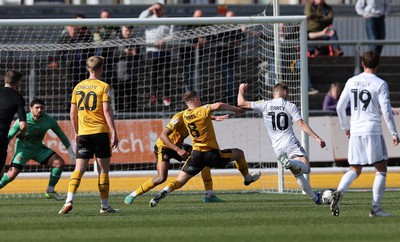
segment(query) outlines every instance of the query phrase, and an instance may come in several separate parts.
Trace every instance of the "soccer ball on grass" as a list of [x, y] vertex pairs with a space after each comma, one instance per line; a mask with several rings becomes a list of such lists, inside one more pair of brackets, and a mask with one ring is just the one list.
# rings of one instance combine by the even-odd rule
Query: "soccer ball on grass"
[[327, 189], [329, 190], [325, 190], [322, 194], [322, 204], [331, 204], [332, 200], [332, 196], [334, 191], [333, 189]]

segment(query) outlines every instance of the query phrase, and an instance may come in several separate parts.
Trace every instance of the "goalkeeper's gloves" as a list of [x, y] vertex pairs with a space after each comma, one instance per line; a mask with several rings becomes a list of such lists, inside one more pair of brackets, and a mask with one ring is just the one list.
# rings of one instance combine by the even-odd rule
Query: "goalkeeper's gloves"
[[75, 164], [76, 156], [73, 150], [72, 146], [69, 146], [68, 149], [68, 151], [70, 158], [72, 164]]

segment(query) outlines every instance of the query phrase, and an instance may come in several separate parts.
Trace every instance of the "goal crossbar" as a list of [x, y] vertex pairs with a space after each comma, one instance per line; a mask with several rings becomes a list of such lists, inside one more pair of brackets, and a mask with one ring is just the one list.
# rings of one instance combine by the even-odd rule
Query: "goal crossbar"
[[[251, 94], [253, 98], [270, 99], [272, 84], [268, 82], [276, 77], [277, 81], [286, 81], [279, 72], [283, 69], [290, 74], [290, 87], [296, 95], [296, 103], [299, 107], [304, 120], [308, 121], [307, 52], [306, 16], [251, 16], [244, 17], [163, 18], [155, 19], [123, 18], [99, 19], [15, 19], [0, 20], [0, 28], [5, 28], [7, 32], [1, 41], [0, 56], [6, 68], [24, 69], [28, 84], [22, 88], [23, 96], [30, 98], [59, 98], [61, 104], [52, 108], [47, 101], [49, 115], [57, 115], [61, 120], [69, 116], [65, 111], [69, 98], [71, 81], [83, 80], [74, 78], [67, 67], [50, 66], [49, 59], [67, 56], [77, 50], [95, 49], [105, 53], [108, 69], [118, 69], [115, 56], [110, 57], [112, 52], [122, 45], [141, 45], [143, 59], [148, 58], [144, 51], [148, 45], [143, 36], [144, 28], [148, 26], [161, 25], [175, 25], [179, 26], [192, 25], [206, 28], [210, 26], [210, 30], [194, 35], [184, 31], [181, 39], [179, 33], [169, 39], [165, 36], [164, 40], [171, 41], [164, 46], [172, 48], [170, 75], [176, 79], [170, 91], [172, 96], [181, 103], [174, 108], [165, 109], [159, 105], [155, 108], [142, 105], [134, 111], [126, 110], [124, 104], [114, 113], [119, 122], [129, 120], [123, 124], [125, 128], [131, 120], [138, 132], [132, 134], [131, 128], [123, 130], [127, 134], [125, 139], [132, 142], [132, 146], [121, 147], [113, 160], [123, 160], [120, 171], [135, 169], [137, 164], [131, 166], [125, 164], [126, 159], [137, 158], [132, 155], [128, 158], [117, 158], [123, 153], [139, 141], [137, 137], [146, 136], [143, 140], [150, 140], [139, 148], [146, 151], [148, 155], [141, 158], [143, 163], [155, 160], [152, 150], [155, 140], [161, 131], [159, 127], [164, 127], [173, 113], [182, 110], [182, 80], [187, 67], [204, 65], [206, 69], [200, 78], [206, 79], [204, 90], [209, 95], [218, 96], [208, 101], [219, 101], [224, 98], [226, 86], [222, 76], [223, 68], [219, 67], [224, 51], [221, 46], [216, 46], [224, 39], [232, 38], [229, 33], [243, 25], [250, 28], [256, 25], [268, 25], [254, 30], [266, 30], [268, 37], [275, 41], [260, 39], [233, 51], [241, 57], [236, 59], [235, 89], [239, 81], [258, 80], [253, 82], [253, 89], [260, 89]], [[250, 162], [259, 161], [259, 165], [253, 164], [250, 168], [263, 170], [270, 169], [275, 172], [276, 166], [266, 167], [260, 164], [270, 163], [276, 165], [265, 130], [257, 115], [249, 114], [255, 119], [256, 126], [244, 117], [243, 122], [239, 120], [227, 121], [222, 125], [223, 135], [216, 135], [218, 139], [222, 136], [224, 140], [219, 141], [221, 147], [231, 147], [233, 140], [240, 141], [238, 147], [249, 153], [253, 152], [257, 154], [246, 156]], [[128, 40], [110, 40], [94, 43], [60, 43], [46, 39], [46, 27], [58, 27], [48, 31], [57, 31], [66, 26], [135, 26], [142, 35]], [[136, 95], [148, 101], [150, 89], [149, 73], [155, 62], [133, 59], [137, 66], [129, 67], [138, 71], [135, 81], [144, 86], [129, 88], [130, 94], [124, 100]], [[292, 45], [291, 41], [282, 44], [282, 50], [275, 44], [280, 37], [279, 24], [293, 24], [296, 28], [296, 44], [299, 48], [292, 53], [286, 49], [285, 45]], [[188, 65], [180, 53], [193, 43], [195, 38], [205, 35], [210, 37], [210, 42], [214, 41], [202, 54], [197, 52]], [[284, 190], [283, 170], [279, 169], [279, 192]], [[301, 141], [305, 149], [308, 150], [308, 135], [302, 135]], [[292, 64], [293, 60], [290, 56], [294, 55], [300, 64], [297, 71]], [[259, 142], [255, 145], [250, 135], [254, 129], [260, 129], [254, 135]], [[118, 77], [106, 74], [105, 81], [110, 82]], [[61, 105], [65, 108], [63, 112], [55, 113]], [[211, 27], [224, 25], [225, 30]], [[146, 168], [154, 171], [154, 163]], [[59, 32], [53, 32], [48, 35], [59, 36]], [[56, 63], [61, 66], [67, 64], [67, 61]], [[265, 158], [263, 153], [268, 153], [271, 157]], [[74, 75], [86, 75], [85, 71]], [[157, 129], [151, 129], [150, 125], [156, 125]], [[145, 124], [135, 124], [143, 120]], [[199, 74], [195, 74], [195, 78], [199, 78]], [[22, 27], [28, 29], [25, 33]], [[30, 37], [29, 33], [36, 33]], [[19, 37], [18, 41], [12, 40]], [[182, 55], [188, 55], [188, 51]], [[135, 113], [134, 119], [131, 113]], [[226, 135], [229, 131], [231, 136]], [[201, 54], [203, 59], [199, 60]], [[243, 128], [244, 132], [239, 132]]]
[[65, 26], [69, 25], [76, 26], [119, 25], [157, 25], [161, 24], [174, 25], [187, 25], [196, 24], [200, 25], [215, 24], [257, 24], [280, 23], [291, 23], [295, 22], [300, 23], [306, 21], [306, 16], [278, 16], [274, 17], [266, 16], [251, 16], [247, 17], [232, 17], [228, 18], [224, 17], [213, 17], [191, 18], [184, 17], [178, 18], [158, 18], [152, 19], [144, 18], [116, 18], [102, 19], [96, 18], [74, 19], [0, 19], [0, 26]]

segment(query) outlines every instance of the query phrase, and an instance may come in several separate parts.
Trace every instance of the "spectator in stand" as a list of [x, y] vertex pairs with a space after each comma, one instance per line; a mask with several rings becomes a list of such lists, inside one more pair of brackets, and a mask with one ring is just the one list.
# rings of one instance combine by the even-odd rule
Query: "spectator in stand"
[[[279, 26], [280, 34], [281, 47], [281, 51], [287, 58], [283, 65], [282, 70], [290, 70], [290, 72], [283, 71], [278, 79], [287, 81], [292, 79], [295, 75], [297, 80], [299, 78], [300, 70], [300, 57], [298, 53], [300, 46], [291, 44], [295, 40], [299, 40], [299, 27], [281, 23]], [[269, 84], [273, 86], [278, 81], [275, 72], [274, 49], [272, 44], [270, 44], [268, 54], [269, 52], [269, 59], [273, 61], [268, 61], [268, 72]], [[258, 37], [268, 42], [272, 43], [274, 40], [272, 35], [268, 35], [262, 32], [254, 32], [253, 30], [250, 34]], [[319, 91], [313, 87], [312, 81], [310, 76], [308, 73], [308, 91], [309, 95], [315, 95], [319, 93]], [[318, 35], [322, 35], [320, 32]]]
[[[91, 33], [88, 27], [86, 26], [79, 26], [78, 29], [79, 34], [86, 35], [91, 35]], [[75, 16], [76, 19], [84, 19], [85, 17], [85, 15], [81, 13], [77, 13]]]
[[[325, 3], [325, 0], [308, 0], [305, 6], [304, 14], [307, 16], [308, 23], [307, 26], [308, 33], [318, 32], [323, 30], [328, 27], [332, 26], [334, 15], [333, 10], [331, 6]], [[343, 52], [338, 45], [333, 45], [332, 48], [325, 46], [319, 46], [315, 47], [313, 46], [309, 47], [310, 54], [314, 56], [323, 55], [328, 55], [330, 54], [334, 56], [342, 56]], [[317, 39], [324, 40], [338, 40], [337, 32], [333, 29], [331, 30], [332, 34], [323, 36]]]
[[[145, 33], [146, 45], [147, 43], [146, 52], [147, 52], [146, 57], [149, 63], [150, 68], [151, 90], [151, 97], [149, 101], [149, 105], [153, 105], [157, 103], [158, 87], [162, 85], [163, 91], [163, 96], [162, 101], [164, 106], [168, 107], [171, 103], [171, 100], [169, 96], [170, 92], [171, 72], [171, 51], [166, 47], [165, 37], [172, 34], [172, 30], [171, 26], [165, 25], [152, 25], [146, 27]], [[159, 2], [152, 5], [140, 14], [138, 18], [159, 18], [164, 17], [164, 12], [165, 6]]]
[[[119, 60], [113, 58], [115, 54], [116, 48], [114, 47], [102, 47], [96, 49], [95, 54], [96, 56], [100, 56], [104, 57], [104, 78], [107, 83], [110, 83], [113, 89], [117, 89], [118, 82], [116, 77], [117, 75], [116, 71], [114, 67], [115, 63]], [[96, 42], [102, 42], [112, 40], [116, 40], [120, 32], [120, 26], [98, 26], [93, 33], [93, 40]], [[100, 19], [108, 19], [112, 16], [110, 11], [104, 8], [100, 13]]]
[[331, 84], [328, 92], [325, 96], [323, 103], [323, 110], [328, 111], [335, 111], [336, 113], [336, 109], [337, 103], [339, 99], [341, 91], [341, 87], [339, 83], [337, 82], [335, 82]]
[[[201, 37], [197, 38], [189, 39], [187, 45], [180, 48], [179, 56], [183, 62], [184, 74], [184, 91], [187, 92], [191, 90], [195, 90], [201, 97], [202, 86], [202, 82], [203, 68], [202, 63], [203, 61], [205, 37]], [[193, 12], [192, 18], [196, 18], [203, 17], [203, 12], [198, 9]], [[189, 31], [200, 26], [190, 25], [189, 26], [185, 26], [184, 30]]]
[[[360, 15], [365, 19], [366, 27], [367, 38], [370, 40], [381, 40], [385, 39], [385, 18], [389, 13], [390, 9], [389, 0], [358, 0], [355, 5], [355, 9], [358, 15]], [[382, 45], [374, 45], [369, 48], [372, 50], [374, 50], [381, 54], [383, 47]]]
[[[58, 41], [58, 43], [66, 43], [68, 38], [78, 38], [73, 36], [78, 36], [90, 39], [91, 34], [90, 31], [87, 26], [76, 26], [75, 28], [77, 29], [77, 33], [75, 33], [76, 31], [73, 26], [69, 26], [71, 27], [67, 27], [62, 31], [61, 36]], [[60, 56], [58, 55], [49, 57], [49, 61], [48, 68], [53, 69], [57, 69], [59, 66], [59, 61], [61, 61], [57, 56]], [[75, 16], [76, 19], [81, 19], [85, 18], [85, 15], [81, 13], [77, 13]]]
[[[235, 70], [240, 68], [238, 61], [238, 57], [240, 50], [241, 43], [245, 36], [244, 33], [246, 30], [244, 26], [243, 27], [239, 27], [228, 32], [224, 32], [217, 35], [215, 40], [216, 42], [216, 60], [221, 72], [223, 82], [226, 86], [226, 91], [225, 95], [226, 99], [222, 101], [234, 105], [236, 102], [235, 81]], [[233, 11], [227, 11], [225, 17], [232, 17], [235, 15]]]
[[[319, 93], [319, 90], [314, 88], [313, 86], [311, 77], [309, 71], [308, 72], [308, 94], [311, 95], [315, 95]], [[296, 60], [292, 63], [291, 68], [292, 72], [295, 73], [300, 73], [300, 60]]]
[[[132, 112], [136, 111], [137, 97], [138, 94], [137, 89], [138, 75], [140, 56], [140, 47], [135, 45], [121, 45], [117, 47], [115, 54], [116, 54], [115, 58], [117, 61], [116, 65], [118, 82], [115, 87], [115, 91], [117, 103], [117, 109], [119, 112], [123, 111], [128, 112]], [[119, 36], [119, 40], [128, 40], [133, 38], [134, 26], [122, 26]]]
[[[105, 41], [105, 40], [116, 39], [118, 36], [119, 31], [120, 33], [120, 27], [118, 26], [100, 26], [96, 28], [94, 32], [94, 38], [96, 42]], [[105, 9], [103, 9], [100, 14], [100, 18], [102, 19], [106, 19], [111, 18], [111, 13], [109, 10]]]
[[[88, 26], [77, 26], [78, 32], [78, 38], [79, 42], [93, 42], [93, 36], [92, 32], [89, 28]], [[82, 65], [86, 66], [86, 61], [88, 57], [92, 54], [93, 54], [94, 50], [86, 51], [86, 53], [87, 53], [83, 62], [82, 61]], [[77, 13], [75, 16], [76, 19], [84, 19], [85, 17], [85, 15], [81, 13]], [[82, 71], [85, 73], [86, 73], [86, 69], [82, 67], [81, 71]], [[80, 80], [87, 74], [83, 74], [80, 78], [79, 80]]]
[[193, 12], [193, 16], [194, 18], [199, 17], [203, 17], [203, 11], [199, 9], [197, 9]]
[[85, 15], [81, 13], [77, 13], [75, 16], [76, 19], [84, 19], [85, 17]]
[[[336, 114], [336, 108], [340, 95], [342, 91], [342, 84], [341, 84], [338, 82], [333, 82], [335, 83], [331, 83], [330, 88], [328, 92], [325, 96], [323, 103], [323, 110], [328, 111], [335, 111]], [[346, 109], [346, 113], [349, 114], [350, 114], [350, 105], [348, 105], [348, 107]]]
[[[86, 61], [91, 54], [92, 54], [92, 50], [88, 49], [68, 49], [59, 53], [60, 62], [61, 66], [65, 65], [68, 74], [72, 75], [71, 80], [67, 89], [70, 90], [81, 80], [86, 78]], [[89, 42], [93, 42], [92, 36], [87, 32], [82, 32], [78, 26], [67, 26], [63, 32], [58, 40], [58, 44], [73, 44]]]
[[[58, 57], [61, 68], [65, 71], [65, 73], [67, 80], [65, 91], [66, 91], [67, 99], [68, 100], [74, 86], [82, 80], [87, 78], [85, 66], [86, 66], [86, 61], [89, 56], [93, 54], [93, 49], [74, 49], [66, 48], [58, 54]], [[58, 40], [58, 44], [75, 44], [89, 42], [93, 42], [92, 36], [88, 33], [82, 32], [78, 26], [67, 26], [63, 31], [60, 36]]]
[[[299, 27], [281, 23], [279, 26], [280, 40], [282, 44], [281, 47], [281, 51], [287, 58], [285, 62], [282, 62], [282, 70], [290, 70], [286, 72], [284, 71], [281, 74], [278, 81], [276, 74], [275, 76], [274, 46], [271, 44], [268, 45], [269, 48], [267, 81], [269, 85], [273, 85], [281, 80], [290, 80], [295, 76], [300, 74], [300, 58], [299, 54], [297, 54], [300, 47], [297, 45], [290, 44], [291, 41], [299, 39]], [[258, 37], [267, 42], [273, 43], [273, 36], [259, 31], [249, 31], [250, 35]], [[319, 91], [313, 87], [312, 81], [310, 75], [308, 75], [308, 95], [314, 95], [319, 93]], [[298, 76], [294, 78], [299, 78]]]
[[[298, 53], [299, 47], [300, 46], [294, 45], [296, 46], [291, 45], [290, 42], [299, 38], [299, 33], [298, 35], [299, 30], [297, 26], [292, 26], [285, 24], [281, 23], [280, 26], [280, 39], [282, 43], [289, 42], [289, 44], [285, 44], [281, 47], [281, 51], [285, 52], [286, 53]], [[291, 75], [295, 73], [300, 74], [300, 58], [299, 54], [297, 54], [290, 57], [294, 59], [290, 65]], [[315, 89], [313, 86], [311, 77], [309, 71], [308, 72], [308, 94], [311, 95], [315, 95], [319, 93], [319, 90]], [[288, 80], [291, 78], [289, 77], [284, 77], [283, 80]], [[311, 34], [310, 32], [309, 35]]]
[[308, 35], [308, 39], [313, 40], [322, 39], [320, 38], [329, 37], [334, 36], [335, 32], [331, 27], [327, 27], [323, 29], [323, 30], [315, 32], [309, 32]]

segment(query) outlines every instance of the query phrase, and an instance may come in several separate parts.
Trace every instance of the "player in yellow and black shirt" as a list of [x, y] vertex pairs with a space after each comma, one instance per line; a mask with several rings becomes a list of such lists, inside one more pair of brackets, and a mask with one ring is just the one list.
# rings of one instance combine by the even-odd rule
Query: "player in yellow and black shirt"
[[233, 111], [237, 114], [241, 114], [245, 111], [240, 108], [223, 103], [217, 103], [201, 106], [200, 98], [195, 91], [190, 91], [184, 94], [184, 101], [189, 108], [183, 112], [183, 120], [193, 143], [193, 151], [183, 167], [179, 173], [177, 178], [172, 180], [165, 188], [150, 201], [150, 206], [153, 207], [157, 205], [160, 199], [164, 198], [168, 194], [173, 191], [182, 187], [189, 180], [198, 173], [205, 167], [215, 167], [222, 168], [232, 161], [236, 161], [236, 166], [243, 176], [245, 186], [249, 185], [259, 179], [261, 173], [257, 172], [250, 175], [248, 170], [248, 166], [244, 154], [242, 150], [236, 148], [220, 150], [216, 138], [213, 126], [211, 119], [212, 111], [219, 110]]
[[[188, 144], [183, 143], [184, 139], [189, 135], [186, 127], [184, 124], [182, 117], [183, 111], [174, 115], [161, 134], [159, 138], [158, 138], [154, 147], [154, 151], [157, 162], [157, 176], [148, 180], [133, 192], [125, 197], [124, 202], [127, 204], [132, 204], [135, 198], [149, 191], [158, 185], [166, 181], [168, 174], [169, 163], [171, 158], [180, 161], [186, 160], [192, 150], [192, 146]], [[213, 186], [210, 168], [206, 166], [201, 172], [201, 174], [206, 192], [203, 202], [205, 203], [216, 202], [224, 202], [213, 194]], [[221, 121], [229, 117], [229, 115], [224, 115], [222, 116], [213, 116], [213, 119], [217, 121]]]
[[111, 107], [111, 86], [100, 80], [103, 70], [103, 64], [104, 58], [99, 56], [92, 56], [87, 61], [87, 70], [90, 75], [88, 79], [82, 81], [74, 87], [72, 96], [70, 116], [77, 143], [76, 162], [75, 169], [70, 178], [66, 202], [63, 207], [58, 213], [65, 214], [72, 210], [72, 206], [74, 196], [80, 184], [81, 179], [87, 168], [90, 159], [95, 155], [97, 162], [99, 171], [98, 186], [100, 192], [101, 202], [100, 213], [114, 213], [119, 211], [110, 206], [108, 202], [109, 190], [109, 168], [111, 153], [111, 148], [118, 146], [118, 139]]

